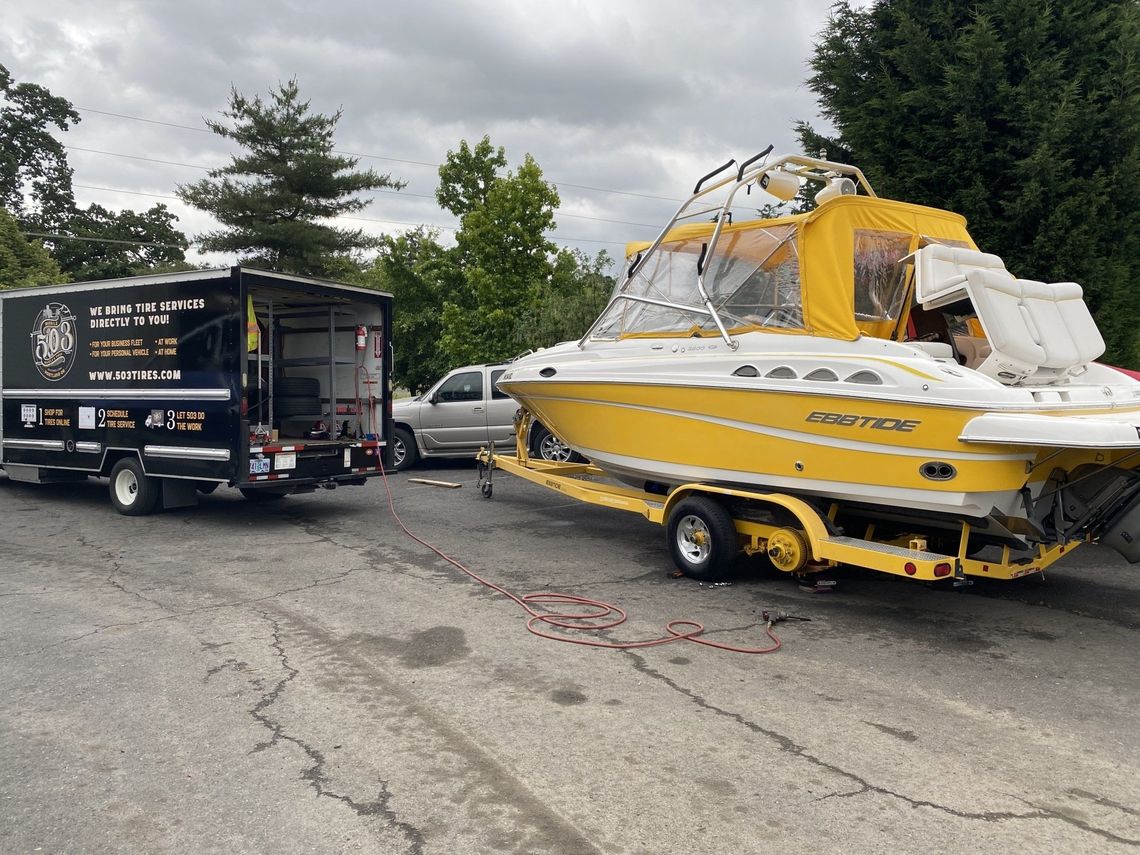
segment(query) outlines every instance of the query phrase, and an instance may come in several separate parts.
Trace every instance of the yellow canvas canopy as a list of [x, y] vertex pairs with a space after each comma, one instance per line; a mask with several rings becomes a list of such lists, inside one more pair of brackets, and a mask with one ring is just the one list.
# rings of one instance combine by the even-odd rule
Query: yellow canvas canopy
[[[932, 208], [860, 195], [833, 198], [810, 213], [724, 225], [715, 247], [709, 247], [704, 269], [704, 284], [727, 327], [736, 332], [758, 329], [852, 340], [862, 334], [890, 338], [905, 317], [908, 280], [898, 261], [929, 241], [976, 249], [962, 216]], [[642, 295], [662, 302], [700, 304], [696, 288], [696, 261], [713, 236], [716, 223], [693, 223], [671, 229], [653, 256], [647, 258], [621, 293]], [[601, 331], [619, 335], [695, 335], [716, 333], [692, 315], [680, 321], [659, 306], [613, 303]], [[632, 259], [651, 246], [650, 242], [627, 244], [627, 258]]]

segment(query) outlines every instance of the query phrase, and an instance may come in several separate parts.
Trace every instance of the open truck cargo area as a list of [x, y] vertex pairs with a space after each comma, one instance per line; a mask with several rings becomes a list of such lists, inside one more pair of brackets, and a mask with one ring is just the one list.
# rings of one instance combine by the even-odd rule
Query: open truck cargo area
[[343, 485], [359, 485], [380, 472], [389, 452], [391, 397], [390, 369], [391, 296], [382, 292], [309, 278], [234, 267], [0, 292], [0, 464], [11, 479], [40, 483], [109, 476], [111, 501], [120, 512], [131, 515], [196, 504], [198, 494], [226, 485], [239, 488], [248, 499], [269, 499]]

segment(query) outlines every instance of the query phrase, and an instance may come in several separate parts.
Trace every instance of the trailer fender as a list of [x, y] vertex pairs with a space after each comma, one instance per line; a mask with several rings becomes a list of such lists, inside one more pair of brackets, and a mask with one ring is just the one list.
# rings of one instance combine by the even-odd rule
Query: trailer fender
[[810, 505], [797, 497], [776, 493], [764, 493], [728, 487], [695, 483], [680, 485], [669, 494], [662, 510], [662, 518], [667, 520], [674, 506], [688, 495], [706, 495], [742, 500], [781, 508], [792, 514], [797, 521], [800, 533], [806, 542], [809, 560], [816, 558], [821, 554], [821, 545], [829, 536], [827, 528], [819, 513]]

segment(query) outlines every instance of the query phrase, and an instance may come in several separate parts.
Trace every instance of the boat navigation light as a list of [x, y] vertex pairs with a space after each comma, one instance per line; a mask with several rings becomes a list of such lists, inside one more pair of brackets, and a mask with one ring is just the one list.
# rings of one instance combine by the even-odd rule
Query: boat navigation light
[[832, 178], [826, 186], [814, 196], [817, 205], [821, 205], [830, 199], [842, 196], [856, 194], [856, 184], [852, 179], [845, 177], [840, 177], [836, 178]]
[[782, 201], [788, 201], [795, 198], [800, 188], [800, 180], [795, 174], [778, 169], [765, 172], [759, 179], [759, 187]]

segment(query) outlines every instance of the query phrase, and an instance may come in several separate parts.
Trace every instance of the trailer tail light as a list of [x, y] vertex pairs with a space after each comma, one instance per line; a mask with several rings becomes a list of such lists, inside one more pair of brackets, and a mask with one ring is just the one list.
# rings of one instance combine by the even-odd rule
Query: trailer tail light
[[948, 563], [940, 563], [934, 566], [934, 575], [941, 578], [950, 575], [952, 571], [952, 566]]
[[912, 562], [907, 562], [904, 566], [904, 570], [907, 575], [915, 575], [917, 571], [916, 565]]

